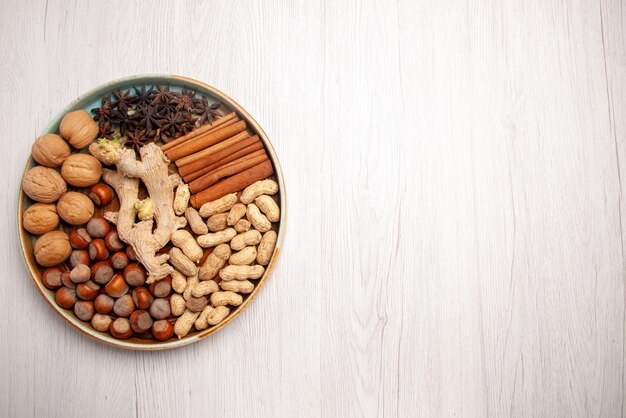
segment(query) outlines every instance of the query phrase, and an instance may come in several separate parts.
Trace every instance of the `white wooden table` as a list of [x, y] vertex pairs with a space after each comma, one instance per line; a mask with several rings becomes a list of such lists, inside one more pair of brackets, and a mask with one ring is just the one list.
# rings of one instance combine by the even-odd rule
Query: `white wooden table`
[[[258, 417], [619, 416], [624, 414], [624, 264], [626, 169], [626, 10], [620, 0], [434, 1], [118, 1], [2, 0], [0, 11], [0, 160], [2, 190], [0, 324], [0, 417], [132, 417], [179, 416]], [[31, 143], [52, 117], [79, 94], [106, 81], [137, 73], [184, 74], [220, 88], [249, 110], [271, 137], [286, 175], [289, 211], [285, 248], [274, 275], [249, 310], [222, 331], [200, 343], [170, 352], [138, 353], [109, 348], [78, 334], [53, 313], [33, 287], [20, 255], [16, 231], [16, 195]]]

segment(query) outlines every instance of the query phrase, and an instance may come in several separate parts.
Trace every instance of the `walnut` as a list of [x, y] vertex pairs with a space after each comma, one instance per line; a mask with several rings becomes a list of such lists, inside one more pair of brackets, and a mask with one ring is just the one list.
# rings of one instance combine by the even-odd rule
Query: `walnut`
[[64, 221], [72, 225], [81, 225], [86, 223], [94, 214], [94, 203], [85, 195], [78, 192], [68, 192], [63, 195], [57, 204], [57, 212]]
[[60, 166], [67, 157], [71, 154], [71, 150], [69, 146], [60, 136], [53, 134], [47, 134], [38, 138], [32, 146], [32, 156], [35, 161], [44, 166], [53, 168]]
[[81, 149], [92, 143], [96, 138], [99, 131], [98, 125], [92, 119], [88, 112], [84, 110], [77, 110], [68, 113], [64, 116], [60, 124], [59, 129], [61, 134], [70, 144], [76, 148]]
[[36, 203], [29, 207], [23, 214], [23, 227], [29, 232], [33, 234], [40, 235], [53, 230], [59, 225], [59, 217], [56, 211], [56, 208], [54, 204]]
[[39, 264], [45, 267], [51, 267], [63, 263], [68, 258], [71, 253], [72, 249], [69, 242], [69, 237], [65, 232], [59, 231], [53, 231], [45, 234], [36, 240], [34, 250], [34, 254], [36, 259]]
[[32, 199], [38, 202], [47, 203], [51, 203], [57, 201], [67, 190], [67, 186], [65, 181], [59, 173], [53, 169], [41, 166], [37, 166], [27, 171], [22, 180], [22, 187], [24, 192]]
[[63, 164], [61, 170], [61, 174], [66, 181], [73, 186], [82, 187], [92, 186], [98, 182], [103, 172], [101, 163], [97, 159], [90, 155], [86, 154], [73, 154], [66, 159]]

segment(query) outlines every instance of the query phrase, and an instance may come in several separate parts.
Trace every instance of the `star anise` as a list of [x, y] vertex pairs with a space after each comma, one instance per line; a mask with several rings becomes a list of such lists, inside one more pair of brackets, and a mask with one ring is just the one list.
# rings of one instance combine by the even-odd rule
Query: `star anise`
[[116, 100], [112, 105], [121, 111], [127, 111], [131, 106], [133, 104], [134, 96], [131, 97], [130, 90], [124, 91], [120, 89], [113, 92], [113, 96], [114, 96]]
[[161, 103], [170, 101], [174, 97], [174, 93], [170, 91], [169, 86], [158, 86], [157, 84], [156, 88], [150, 90], [153, 98], [150, 104], [155, 105]]
[[217, 102], [210, 104], [208, 103], [208, 99], [205, 95], [200, 99], [196, 99], [194, 107], [191, 111], [198, 116], [197, 123], [200, 125], [204, 124], [205, 122], [211, 124], [217, 118], [221, 116], [219, 110], [221, 104]]
[[99, 122], [99, 137], [104, 138], [113, 138], [115, 134], [115, 132], [112, 128], [110, 121], [105, 121], [107, 122]]
[[161, 122], [161, 127], [160, 138], [166, 143], [170, 141], [175, 137], [177, 132], [179, 133], [187, 130], [187, 133], [191, 128], [186, 128], [190, 123], [189, 117], [184, 115], [179, 112], [174, 113], [169, 113], [165, 116]]
[[113, 108], [110, 98], [106, 97], [102, 100], [101, 106], [90, 111], [94, 114], [93, 119], [101, 125], [106, 124], [110, 125], [110, 121]]
[[183, 88], [181, 93], [176, 95], [170, 102], [174, 104], [177, 111], [181, 111], [183, 110], [187, 112], [191, 112], [194, 104], [195, 94], [197, 94], [193, 91], [185, 88]]
[[154, 136], [154, 132], [159, 128], [161, 124], [162, 116], [158, 111], [157, 107], [149, 105], [140, 107], [140, 106], [137, 107], [137, 111], [140, 116], [140, 118], [138, 126], [146, 130], [146, 136]]
[[146, 144], [148, 139], [146, 137], [146, 130], [140, 130], [136, 129], [131, 135], [127, 135], [128, 139], [125, 143], [135, 148], [136, 151], [139, 152], [139, 149]]
[[125, 135], [127, 131], [133, 131], [138, 125], [138, 113], [134, 110], [124, 110], [116, 109], [112, 111], [111, 120], [112, 123], [119, 126], [120, 132], [123, 135]]
[[135, 96], [133, 98], [133, 103], [139, 106], [146, 106], [153, 100], [153, 95], [152, 88], [147, 88], [146, 85], [142, 85], [140, 88], [134, 87]]

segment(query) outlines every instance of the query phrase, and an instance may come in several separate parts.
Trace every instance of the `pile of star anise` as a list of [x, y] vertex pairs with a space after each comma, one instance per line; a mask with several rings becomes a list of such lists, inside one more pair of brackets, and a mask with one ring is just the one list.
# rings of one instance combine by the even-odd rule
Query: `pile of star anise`
[[149, 141], [162, 141], [166, 143], [187, 133], [199, 126], [208, 123], [221, 116], [219, 102], [209, 103], [209, 99], [205, 96], [198, 97], [195, 91], [183, 88], [181, 92], [170, 91], [169, 86], [162, 86], [148, 87], [144, 85], [127, 91], [117, 90], [102, 99], [101, 106], [92, 110], [94, 120], [99, 124], [101, 137], [112, 138], [117, 133], [127, 139], [126, 144], [133, 146], [137, 149]]

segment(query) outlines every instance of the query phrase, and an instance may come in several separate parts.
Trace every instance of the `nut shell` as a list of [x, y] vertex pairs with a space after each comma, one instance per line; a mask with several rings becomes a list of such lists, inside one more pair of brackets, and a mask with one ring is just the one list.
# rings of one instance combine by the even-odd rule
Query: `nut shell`
[[45, 267], [51, 267], [63, 263], [68, 258], [71, 253], [72, 249], [69, 242], [69, 237], [65, 232], [59, 231], [51, 231], [39, 237], [35, 243], [34, 250], [34, 254], [36, 259], [39, 264]]
[[93, 120], [87, 111], [81, 109], [66, 114], [63, 118], [60, 124], [59, 129], [62, 137], [66, 139], [73, 147], [80, 149], [90, 145], [97, 136], [99, 129], [97, 123], [93, 121]]
[[84, 187], [91, 186], [98, 183], [103, 172], [102, 166], [99, 160], [88, 154], [72, 154], [63, 163], [61, 170], [62, 177], [71, 185], [79, 187]]
[[111, 188], [104, 184], [100, 183], [93, 185], [90, 191], [89, 196], [96, 206], [106, 206], [112, 201], [113, 197], [113, 192]]
[[111, 316], [99, 313], [96, 313], [92, 318], [91, 323], [92, 327], [97, 331], [104, 332], [108, 331], [110, 325], [113, 321]]
[[55, 170], [51, 168], [40, 166], [36, 166], [26, 172], [22, 180], [22, 190], [33, 200], [43, 203], [52, 203], [58, 200], [63, 194], [67, 192], [67, 184], [61, 175]]
[[121, 339], [125, 339], [129, 338], [133, 335], [133, 331], [130, 325], [130, 321], [126, 318], [117, 318], [110, 324], [109, 331], [115, 338]]
[[62, 282], [61, 278], [64, 271], [59, 267], [51, 267], [53, 268], [48, 268], [43, 272], [41, 280], [45, 287], [52, 290], [55, 290], [62, 286]]
[[33, 145], [31, 150], [33, 159], [43, 166], [54, 168], [60, 166], [67, 157], [71, 154], [71, 150], [69, 146], [60, 136], [53, 134], [45, 134], [37, 139]]
[[62, 287], [55, 291], [55, 300], [58, 305], [64, 308], [69, 309], [73, 307], [77, 300], [77, 298], [75, 290], [66, 287]]
[[70, 242], [73, 248], [78, 249], [87, 249], [92, 239], [87, 232], [85, 228], [79, 228], [72, 231], [69, 236]]
[[59, 217], [54, 204], [37, 203], [30, 206], [23, 214], [23, 227], [29, 232], [36, 235], [40, 235], [53, 230], [59, 225]]
[[88, 197], [81, 193], [71, 191], [64, 194], [57, 204], [57, 212], [64, 221], [72, 225], [81, 225], [86, 223], [94, 214], [94, 206], [92, 201]]

